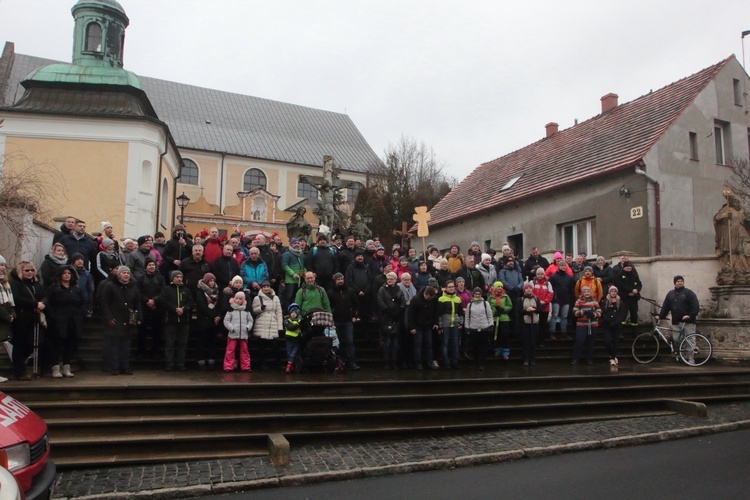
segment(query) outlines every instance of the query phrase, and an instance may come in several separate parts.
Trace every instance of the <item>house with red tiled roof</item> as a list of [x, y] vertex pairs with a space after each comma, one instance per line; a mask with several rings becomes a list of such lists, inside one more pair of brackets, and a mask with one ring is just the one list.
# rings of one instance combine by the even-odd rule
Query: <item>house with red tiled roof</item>
[[430, 240], [443, 249], [455, 242], [464, 247], [473, 240], [498, 250], [505, 240], [524, 257], [534, 245], [544, 253], [556, 250], [606, 256], [623, 249], [641, 256], [668, 255], [708, 255], [714, 253], [714, 228], [712, 219], [723, 203], [724, 182], [732, 176], [731, 163], [735, 157], [748, 158], [750, 126], [747, 103], [748, 76], [734, 55], [714, 65], [622, 105], [614, 93], [601, 97], [602, 113], [562, 131], [555, 122], [546, 125], [546, 138], [479, 166], [430, 211]]

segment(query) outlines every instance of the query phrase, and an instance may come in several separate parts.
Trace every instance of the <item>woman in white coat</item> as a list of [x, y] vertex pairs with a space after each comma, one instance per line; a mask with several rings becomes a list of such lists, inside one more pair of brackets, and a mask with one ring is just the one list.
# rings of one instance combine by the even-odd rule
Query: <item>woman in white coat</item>
[[258, 295], [253, 299], [252, 310], [255, 320], [253, 335], [257, 341], [259, 366], [263, 370], [267, 370], [266, 359], [266, 351], [270, 348], [275, 358], [276, 367], [281, 367], [281, 352], [278, 339], [283, 337], [284, 332], [283, 321], [283, 313], [280, 300], [273, 290], [269, 281], [265, 279], [261, 284], [261, 289]]

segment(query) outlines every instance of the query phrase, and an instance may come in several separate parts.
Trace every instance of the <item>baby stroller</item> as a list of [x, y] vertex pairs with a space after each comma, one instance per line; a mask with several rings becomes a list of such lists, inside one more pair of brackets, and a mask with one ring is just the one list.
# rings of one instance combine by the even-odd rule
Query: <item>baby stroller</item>
[[328, 313], [321, 309], [313, 309], [305, 314], [301, 321], [301, 333], [300, 347], [294, 364], [295, 370], [299, 373], [306, 369], [318, 368], [329, 372], [338, 371], [344, 371], [344, 363], [338, 352], [338, 340], [336, 336], [332, 313]]

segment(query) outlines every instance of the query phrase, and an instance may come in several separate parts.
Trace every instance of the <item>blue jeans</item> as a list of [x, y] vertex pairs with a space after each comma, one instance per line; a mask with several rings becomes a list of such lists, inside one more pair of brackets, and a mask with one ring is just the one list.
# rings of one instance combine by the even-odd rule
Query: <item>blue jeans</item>
[[446, 327], [442, 329], [442, 349], [443, 361], [445, 366], [458, 366], [459, 342], [459, 329], [456, 325], [452, 327]]
[[298, 351], [300, 346], [300, 342], [298, 337], [285, 337], [285, 343], [287, 355], [287, 362], [293, 364]]
[[578, 361], [585, 345], [586, 351], [586, 358], [588, 362], [593, 361], [594, 339], [594, 335], [596, 328], [595, 326], [590, 327], [586, 326], [577, 326], [574, 343], [573, 356], [573, 361]]
[[562, 335], [566, 333], [569, 307], [569, 304], [564, 304], [552, 303], [549, 319], [549, 332], [553, 334], [555, 333], [557, 322], [560, 321], [561, 331]]
[[345, 362], [348, 364], [352, 364], [356, 362], [355, 357], [355, 349], [353, 337], [354, 326], [351, 321], [347, 321], [343, 322], [335, 322], [336, 330]]

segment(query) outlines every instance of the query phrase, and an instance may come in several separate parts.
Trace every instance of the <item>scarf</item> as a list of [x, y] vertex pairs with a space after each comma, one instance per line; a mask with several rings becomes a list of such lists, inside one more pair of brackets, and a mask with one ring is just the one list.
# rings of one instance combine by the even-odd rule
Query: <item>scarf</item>
[[68, 258], [67, 256], [59, 257], [54, 254], [50, 253], [48, 256], [53, 262], [59, 265], [64, 265], [68, 263]]
[[14, 299], [12, 293], [11, 289], [8, 283], [4, 282], [5, 283], [0, 284], [0, 304], [8, 304], [12, 307], [15, 307]]

